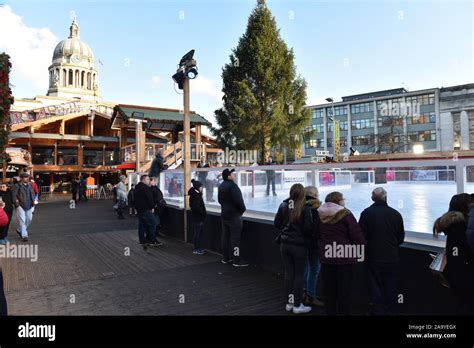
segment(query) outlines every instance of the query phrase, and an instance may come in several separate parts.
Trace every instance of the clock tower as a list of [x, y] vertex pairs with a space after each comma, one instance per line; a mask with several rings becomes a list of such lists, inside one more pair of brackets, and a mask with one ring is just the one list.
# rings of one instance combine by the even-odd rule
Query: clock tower
[[95, 67], [93, 53], [91, 49], [87, 44], [80, 40], [79, 32], [80, 32], [76, 18], [74, 18], [70, 27], [70, 34], [68, 38], [58, 43], [54, 51], [51, 66], [48, 68], [49, 72], [49, 87], [47, 95], [71, 99], [75, 98], [87, 101], [101, 101], [98, 84], [98, 73]]

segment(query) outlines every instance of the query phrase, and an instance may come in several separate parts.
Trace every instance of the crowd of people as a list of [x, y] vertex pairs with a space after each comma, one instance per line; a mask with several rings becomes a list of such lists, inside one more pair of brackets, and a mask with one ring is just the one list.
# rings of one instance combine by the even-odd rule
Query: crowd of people
[[[358, 221], [346, 206], [345, 198], [341, 192], [332, 192], [326, 195], [324, 202], [320, 202], [318, 189], [313, 186], [304, 187], [300, 184], [294, 184], [291, 188], [287, 199], [283, 200], [275, 216], [274, 225], [278, 233], [276, 241], [279, 245], [285, 272], [286, 310], [297, 314], [310, 312], [313, 306], [325, 307], [327, 315], [349, 315], [351, 311], [351, 291], [357, 263], [362, 263], [367, 273], [369, 306], [369, 315], [399, 315], [397, 299], [399, 292], [399, 249], [405, 238], [403, 217], [398, 211], [387, 204], [387, 191], [381, 187], [374, 188], [371, 196], [373, 203], [362, 212]], [[457, 301], [459, 314], [474, 314], [474, 206], [474, 195], [460, 194], [451, 199], [448, 212], [435, 221], [433, 229], [435, 236], [442, 232], [447, 235], [446, 248], [447, 262], [446, 275], [452, 292]], [[225, 169], [222, 173], [223, 182], [218, 186], [218, 201], [221, 206], [222, 242], [222, 263], [237, 266], [247, 266], [248, 262], [243, 259], [240, 248], [243, 225], [242, 216], [246, 209], [240, 188], [236, 184], [234, 169]], [[199, 180], [192, 180], [193, 187], [189, 190], [190, 201], [195, 231], [194, 237], [195, 253], [201, 254], [203, 228], [206, 217], [206, 209], [203, 198], [203, 182], [208, 178], [200, 173]], [[267, 174], [269, 178], [267, 188], [268, 196], [272, 174]], [[323, 293], [316, 293], [320, 287]], [[267, 163], [272, 164], [272, 158]], [[319, 280], [322, 286], [318, 287]]]
[[[358, 221], [346, 206], [345, 198], [341, 192], [330, 192], [321, 203], [317, 187], [294, 184], [279, 207], [274, 220], [281, 257], [285, 272], [286, 310], [297, 314], [310, 312], [313, 306], [325, 307], [327, 315], [349, 315], [351, 311], [351, 291], [357, 263], [363, 263], [367, 273], [369, 306], [369, 315], [398, 315], [399, 246], [404, 242], [405, 233], [402, 215], [387, 204], [387, 191], [381, 187], [375, 188], [372, 193], [373, 204], [362, 212]], [[207, 202], [213, 202], [214, 187], [218, 184], [218, 201], [221, 207], [221, 237], [222, 263], [240, 267], [249, 266], [240, 249], [243, 227], [243, 215], [246, 209], [242, 193], [236, 182], [235, 169], [224, 169], [221, 175], [222, 183], [209, 175], [217, 171], [198, 171], [188, 193], [194, 228], [193, 253], [199, 256], [207, 252], [202, 243], [207, 213], [203, 195], [205, 189]], [[474, 195], [463, 194], [452, 197], [449, 207], [449, 211], [434, 223], [434, 234], [444, 233], [447, 237], [446, 252], [448, 263], [446, 274], [452, 291], [458, 302], [460, 313], [474, 313], [474, 254]], [[140, 183], [133, 187], [126, 195], [125, 176], [117, 186], [118, 205], [116, 205], [119, 218], [123, 218], [123, 207], [129, 206], [131, 215], [139, 215], [139, 243], [148, 246], [163, 245], [156, 238], [165, 203], [158, 185], [159, 173], [166, 168], [159, 153], [150, 174], [141, 176]], [[267, 170], [267, 196], [271, 192], [276, 196], [274, 171]], [[202, 160], [198, 168], [210, 168], [209, 164]], [[264, 165], [274, 165], [273, 159], [269, 158]]]

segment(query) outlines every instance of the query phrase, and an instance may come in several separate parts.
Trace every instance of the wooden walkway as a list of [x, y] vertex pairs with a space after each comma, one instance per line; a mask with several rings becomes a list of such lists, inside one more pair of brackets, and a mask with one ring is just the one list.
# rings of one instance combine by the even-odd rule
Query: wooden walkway
[[[169, 238], [162, 239], [167, 245], [146, 252], [137, 244], [137, 218], [127, 216], [127, 220], [118, 220], [112, 209], [110, 201], [90, 201], [70, 210], [68, 202], [51, 202], [38, 205], [30, 231], [30, 245], [38, 245], [38, 262], [33, 262], [29, 259], [0, 259], [4, 275], [9, 314], [14, 315], [286, 315], [282, 276], [264, 271], [254, 267], [238, 268], [220, 263], [220, 256], [215, 254], [192, 255], [192, 246]], [[11, 243], [22, 244], [15, 232], [17, 223], [13, 220], [9, 237]], [[318, 308], [312, 314], [323, 314], [323, 310]]]

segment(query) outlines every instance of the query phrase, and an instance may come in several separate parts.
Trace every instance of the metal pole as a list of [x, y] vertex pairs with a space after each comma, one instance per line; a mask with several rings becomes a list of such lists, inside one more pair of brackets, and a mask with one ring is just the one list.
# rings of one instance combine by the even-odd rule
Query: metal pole
[[183, 127], [184, 135], [184, 139], [183, 145], [184, 149], [183, 153], [184, 159], [184, 176], [183, 183], [184, 191], [183, 189], [184, 203], [184, 242], [187, 243], [187, 213], [189, 209], [189, 199], [188, 192], [190, 188], [191, 175], [190, 154], [190, 90], [190, 86], [189, 79], [185, 77], [183, 85], [184, 116], [184, 122]]
[[136, 129], [136, 139], [135, 143], [136, 149], [135, 153], [136, 157], [136, 172], [139, 173], [140, 169], [140, 132], [141, 122], [137, 121], [135, 121]]
[[336, 149], [336, 145], [335, 128], [336, 124], [335, 115], [334, 106], [334, 102], [332, 99], [332, 106], [333, 130], [333, 146], [334, 156], [334, 160], [336, 160], [336, 152], [335, 154]]

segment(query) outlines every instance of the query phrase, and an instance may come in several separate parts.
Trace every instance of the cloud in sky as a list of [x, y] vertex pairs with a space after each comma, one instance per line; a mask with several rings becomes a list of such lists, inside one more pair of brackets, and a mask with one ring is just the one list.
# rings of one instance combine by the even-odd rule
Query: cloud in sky
[[157, 75], [153, 76], [152, 75], [151, 82], [152, 88], [159, 88], [161, 84], [161, 78]]
[[218, 106], [222, 104], [222, 99], [223, 95], [220, 84], [215, 80], [210, 79], [202, 75], [198, 75], [197, 78], [191, 81], [191, 93], [196, 94], [206, 95], [213, 98]]
[[48, 66], [51, 64], [52, 54], [58, 41], [57, 37], [47, 28], [36, 28], [27, 26], [23, 21], [22, 17], [14, 13], [9, 5], [4, 6], [0, 6], [0, 47], [0, 51], [4, 51], [10, 55], [12, 64], [12, 79], [19, 77], [31, 82], [34, 87], [43, 90], [48, 87]]

